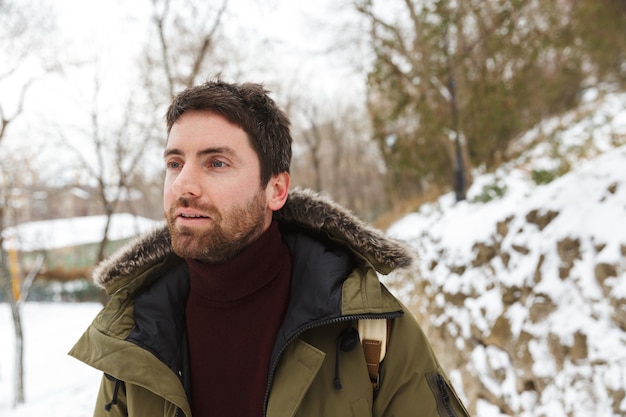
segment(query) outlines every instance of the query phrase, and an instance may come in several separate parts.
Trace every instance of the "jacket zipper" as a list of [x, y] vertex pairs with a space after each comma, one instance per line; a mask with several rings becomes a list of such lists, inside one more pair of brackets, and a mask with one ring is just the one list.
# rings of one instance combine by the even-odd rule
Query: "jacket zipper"
[[456, 417], [456, 415], [452, 409], [450, 403], [450, 399], [448, 393], [447, 385], [442, 375], [437, 372], [436, 378], [438, 387], [440, 392], [443, 405], [449, 417]]
[[394, 319], [403, 315], [401, 311], [396, 312], [377, 314], [368, 314], [345, 316], [333, 319], [316, 322], [303, 327], [300, 329], [286, 341], [276, 356], [271, 365], [268, 380], [264, 402], [263, 416], [267, 417], [267, 409], [269, 397], [275, 371], [279, 361], [287, 347], [298, 337], [303, 333], [314, 328], [334, 324], [355, 320], [376, 319], [384, 320], [389, 319]]

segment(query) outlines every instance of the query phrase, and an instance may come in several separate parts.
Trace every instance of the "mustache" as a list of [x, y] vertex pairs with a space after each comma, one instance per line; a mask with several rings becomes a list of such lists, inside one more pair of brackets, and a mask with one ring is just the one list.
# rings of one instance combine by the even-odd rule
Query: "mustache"
[[169, 212], [173, 214], [177, 208], [188, 208], [200, 211], [207, 214], [212, 215], [218, 215], [219, 213], [215, 206], [211, 204], [202, 203], [198, 203], [193, 201], [186, 197], [178, 197], [175, 201], [170, 208]]

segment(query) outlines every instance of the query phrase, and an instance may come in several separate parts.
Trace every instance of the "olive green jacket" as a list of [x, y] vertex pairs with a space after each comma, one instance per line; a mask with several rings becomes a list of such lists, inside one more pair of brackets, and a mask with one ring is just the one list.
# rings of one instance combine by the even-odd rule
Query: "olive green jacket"
[[[269, 417], [308, 416], [397, 416], [448, 417], [468, 415], [438, 362], [422, 330], [411, 314], [379, 281], [378, 273], [387, 274], [396, 268], [408, 267], [413, 259], [406, 247], [371, 228], [331, 201], [311, 192], [296, 190], [291, 192], [285, 207], [275, 214], [285, 241], [293, 254], [292, 293], [285, 319], [277, 338], [271, 361], [265, 408], [258, 413]], [[184, 315], [188, 284], [188, 272], [185, 262], [172, 253], [168, 230], [164, 227], [136, 240], [101, 264], [94, 273], [94, 279], [112, 297], [72, 349], [69, 354], [104, 373], [94, 412], [94, 416], [191, 416], [188, 394], [188, 370]], [[387, 353], [380, 366], [379, 388], [373, 389], [360, 343], [344, 344], [346, 330], [364, 318], [391, 320]]]

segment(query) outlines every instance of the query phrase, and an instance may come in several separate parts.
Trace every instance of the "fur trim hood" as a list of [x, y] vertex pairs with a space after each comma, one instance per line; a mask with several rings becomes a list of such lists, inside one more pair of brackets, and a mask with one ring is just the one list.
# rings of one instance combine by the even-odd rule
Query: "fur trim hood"
[[[353, 250], [368, 260], [379, 273], [387, 274], [398, 268], [406, 268], [414, 261], [413, 253], [405, 243], [386, 237], [383, 232], [368, 225], [349, 211], [328, 198], [310, 190], [296, 188], [290, 191], [286, 204], [278, 211], [274, 213], [274, 218], [281, 223], [286, 223], [316, 232], [325, 232], [331, 237], [342, 241]], [[155, 230], [139, 237], [127, 244], [97, 266], [93, 273], [94, 282], [103, 288], [111, 285], [128, 276], [136, 274], [172, 255], [171, 240], [167, 226], [164, 224]]]

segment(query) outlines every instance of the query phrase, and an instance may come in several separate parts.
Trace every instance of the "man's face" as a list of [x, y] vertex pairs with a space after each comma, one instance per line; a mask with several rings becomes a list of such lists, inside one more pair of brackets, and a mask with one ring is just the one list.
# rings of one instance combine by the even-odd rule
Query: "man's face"
[[273, 210], [268, 206], [270, 183], [265, 190], [260, 186], [260, 164], [258, 156], [252, 147], [244, 130], [217, 114], [205, 111], [187, 111], [172, 126], [164, 154], [166, 173], [164, 185], [164, 212], [171, 235], [174, 252], [183, 257], [214, 263], [228, 260], [261, 235], [270, 225]]

